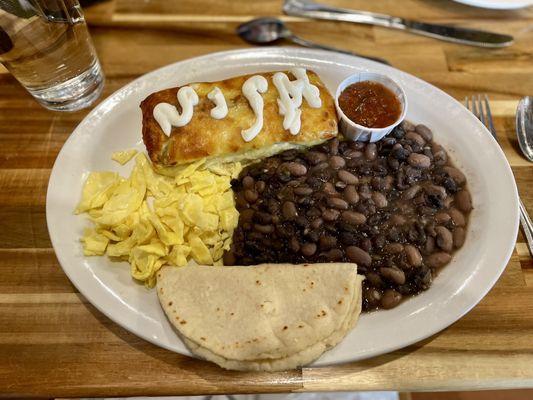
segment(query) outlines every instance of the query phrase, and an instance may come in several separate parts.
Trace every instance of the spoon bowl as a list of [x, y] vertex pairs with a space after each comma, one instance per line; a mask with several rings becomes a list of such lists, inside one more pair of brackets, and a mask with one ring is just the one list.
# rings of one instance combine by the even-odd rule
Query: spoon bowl
[[259, 45], [272, 43], [290, 36], [290, 32], [281, 20], [274, 18], [258, 18], [242, 24], [237, 29], [237, 34], [244, 40], [250, 43]]

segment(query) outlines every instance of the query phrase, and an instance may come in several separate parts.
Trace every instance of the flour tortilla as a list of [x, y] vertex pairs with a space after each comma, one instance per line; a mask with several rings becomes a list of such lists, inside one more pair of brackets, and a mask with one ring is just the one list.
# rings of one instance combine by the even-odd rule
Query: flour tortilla
[[171, 322], [193, 352], [228, 369], [251, 370], [283, 370], [306, 364], [320, 356], [324, 351], [338, 343], [355, 324], [361, 309], [361, 277], [357, 275], [355, 264], [341, 263], [299, 265], [273, 264], [250, 267], [206, 267], [202, 266], [174, 267], [164, 267], [158, 274], [157, 290], [162, 306]]

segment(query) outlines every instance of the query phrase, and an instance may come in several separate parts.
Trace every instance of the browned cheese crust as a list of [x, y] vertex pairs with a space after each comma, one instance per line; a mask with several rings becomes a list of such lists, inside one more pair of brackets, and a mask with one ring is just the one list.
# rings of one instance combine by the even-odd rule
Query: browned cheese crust
[[[276, 143], [285, 142], [304, 144], [328, 139], [337, 135], [337, 118], [333, 98], [315, 72], [307, 71], [310, 82], [319, 88], [322, 101], [322, 108], [311, 108], [303, 98], [301, 109], [301, 131], [296, 135], [291, 135], [289, 131], [283, 129], [283, 116], [279, 115], [277, 102], [278, 92], [272, 81], [273, 73], [261, 73], [268, 81], [268, 91], [262, 95], [264, 102], [264, 123], [261, 131], [251, 142], [245, 142], [241, 135], [241, 131], [250, 127], [255, 122], [255, 116], [241, 89], [243, 84], [251, 75], [237, 77], [217, 82], [189, 84], [199, 96], [199, 104], [195, 106], [192, 120], [183, 127], [172, 127], [170, 138], [166, 136], [153, 116], [153, 110], [156, 105], [162, 102], [170, 103], [180, 109], [177, 98], [179, 87], [163, 90], [149, 95], [140, 105], [143, 116], [143, 139], [151, 160], [158, 165], [167, 166], [187, 163], [206, 157], [222, 156], [230, 153], [245, 152], [271, 146]], [[215, 86], [219, 87], [225, 97], [228, 107], [228, 116], [219, 120], [210, 117], [210, 110], [216, 105], [206, 97]], [[290, 79], [296, 79], [290, 73], [286, 72]]]

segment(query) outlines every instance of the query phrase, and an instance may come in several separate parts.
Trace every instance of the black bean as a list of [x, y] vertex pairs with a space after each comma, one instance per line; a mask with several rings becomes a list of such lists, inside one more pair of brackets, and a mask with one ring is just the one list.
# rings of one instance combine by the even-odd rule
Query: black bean
[[393, 308], [399, 304], [402, 298], [401, 294], [395, 290], [391, 289], [387, 289], [382, 296], [380, 304], [385, 309], [389, 309]]
[[381, 145], [384, 147], [392, 147], [397, 142], [395, 138], [393, 137], [386, 137], [381, 141]]
[[338, 173], [338, 178], [342, 181], [349, 185], [355, 185], [359, 182], [358, 177], [351, 173], [345, 170], [339, 170]]
[[342, 168], [346, 165], [346, 161], [340, 156], [335, 156], [337, 155], [333, 156], [329, 159], [329, 165], [334, 169], [338, 169]]
[[446, 228], [442, 226], [436, 226], [435, 230], [437, 234], [436, 239], [437, 246], [441, 248], [443, 250], [450, 253], [453, 247], [453, 237], [451, 232]]
[[381, 287], [385, 284], [384, 283], [380, 275], [374, 272], [368, 272], [366, 275], [366, 277], [371, 284], [375, 287]]
[[363, 266], [368, 267], [372, 264], [372, 259], [370, 255], [365, 251], [359, 247], [355, 246], [350, 246], [346, 248], [346, 254], [349, 259], [353, 262], [357, 264], [359, 264]]
[[317, 229], [321, 227], [323, 223], [324, 222], [322, 218], [317, 218], [313, 220], [312, 220], [310, 224], [310, 227], [313, 229]]
[[381, 267], [379, 270], [381, 276], [399, 285], [401, 285], [405, 283], [406, 279], [405, 275], [403, 271], [396, 267]]
[[[261, 224], [269, 224], [272, 220], [272, 215], [268, 213], [260, 211], [258, 211], [253, 214], [253, 218], [255, 222], [257, 222]], [[242, 218], [242, 214], [241, 212], [241, 216]]]
[[400, 127], [406, 132], [410, 131], [414, 131], [415, 129], [415, 124], [407, 120], [403, 120], [400, 124]]
[[306, 153], [306, 158], [312, 165], [316, 165], [327, 160], [327, 155], [323, 153], [314, 151], [308, 151], [310, 152]]
[[402, 215], [398, 214], [393, 214], [389, 219], [389, 224], [392, 226], [400, 226], [406, 223], [407, 222], [406, 218]]
[[419, 251], [415, 246], [411, 245], [405, 245], [404, 249], [406, 256], [408, 262], [411, 267], [418, 267], [423, 264], [422, 263], [422, 257]]
[[402, 199], [407, 200], [411, 200], [418, 194], [421, 189], [421, 186], [417, 185], [413, 185], [402, 193]]
[[346, 201], [340, 198], [336, 197], [330, 197], [327, 199], [327, 203], [329, 207], [342, 210], [347, 210], [349, 205]]
[[254, 217], [255, 211], [252, 209], [246, 209], [242, 211], [241, 210], [239, 217], [240, 217], [240, 221], [244, 223], [245, 222], [251, 222]]
[[255, 181], [253, 177], [249, 176], [245, 176], [242, 180], [242, 184], [243, 188], [248, 189], [253, 189], [254, 187]]
[[387, 207], [388, 203], [387, 198], [382, 193], [378, 192], [373, 192], [372, 195], [372, 201], [373, 199], [375, 205], [379, 208], [383, 208]]
[[313, 176], [309, 176], [306, 180], [307, 184], [314, 190], [318, 190], [323, 184], [323, 182], [315, 177]]
[[400, 163], [397, 159], [393, 158], [388, 158], [387, 161], [387, 163], [390, 169], [394, 171], [398, 170]]
[[417, 133], [413, 131], [408, 131], [405, 136], [405, 139], [408, 139], [420, 146], [422, 146], [421, 147], [425, 145], [425, 140], [422, 136]]
[[431, 268], [439, 268], [447, 264], [451, 259], [451, 255], [447, 253], [443, 252], [437, 252], [430, 255], [425, 258], [425, 263]]
[[297, 187], [294, 189], [294, 193], [299, 196], [307, 196], [313, 193], [313, 189], [309, 188], [311, 187], [303, 186], [299, 186], [301, 187]]
[[422, 124], [418, 124], [420, 125], [416, 125], [415, 130], [418, 134], [422, 136], [424, 139], [425, 140], [429, 142], [432, 141], [433, 137], [432, 131], [426, 126]]
[[467, 190], [461, 190], [455, 194], [454, 201], [454, 203], [459, 210], [465, 212], [469, 212], [472, 208], [472, 200], [470, 194]]
[[297, 238], [296, 237], [292, 237], [290, 241], [290, 246], [291, 250], [295, 252], [299, 252], [301, 246]]
[[391, 254], [396, 254], [400, 253], [404, 250], [404, 246], [400, 243], [390, 243], [386, 245], [385, 244], [384, 250], [386, 253]]
[[296, 176], [302, 176], [306, 174], [307, 172], [307, 168], [305, 165], [295, 162], [290, 162], [288, 163], [287, 164], [287, 169], [291, 175]]
[[297, 211], [295, 204], [291, 201], [287, 201], [283, 203], [282, 207], [282, 211], [283, 217], [287, 220], [292, 220], [296, 218], [298, 214]]
[[391, 153], [392, 157], [394, 157], [396, 160], [401, 161], [407, 160], [408, 157], [410, 152], [406, 149], [399, 143], [398, 143], [393, 146]]
[[458, 185], [462, 185], [466, 182], [466, 178], [464, 174], [456, 168], [449, 166], [445, 166], [444, 168], [443, 166], [443, 171], [451, 178], [452, 178], [454, 182]]
[[316, 230], [312, 231], [311, 231], [306, 234], [307, 238], [313, 242], [317, 242], [319, 240], [320, 236], [320, 232]]
[[374, 288], [370, 287], [371, 288], [365, 288], [364, 291], [363, 296], [364, 298], [364, 302], [370, 306], [374, 307], [378, 305], [380, 303], [382, 295], [380, 291]]
[[435, 221], [437, 224], [441, 224], [443, 225], [447, 223], [447, 222], [451, 220], [451, 218], [449, 214], [445, 212], [440, 212], [436, 214], [435, 215]]
[[259, 232], [265, 234], [273, 233], [274, 231], [274, 226], [272, 225], [266, 225], [254, 224], [254, 229]]
[[304, 256], [308, 257], [313, 255], [316, 253], [317, 247], [315, 243], [306, 243], [301, 246], [300, 250]]
[[342, 260], [343, 256], [343, 254], [342, 250], [338, 249], [332, 249], [328, 251], [321, 254], [329, 261], [338, 261]]
[[341, 220], [349, 224], [354, 225], [360, 225], [365, 223], [366, 221], [366, 217], [364, 214], [352, 211], [343, 211], [341, 215]]
[[321, 190], [329, 196], [336, 196], [339, 194], [332, 183], [330, 182], [326, 182]]
[[352, 185], [348, 185], [344, 190], [343, 195], [346, 201], [350, 204], [356, 204], [359, 200], [359, 195], [357, 192], [356, 188]]
[[363, 199], [370, 199], [372, 196], [372, 192], [370, 188], [367, 184], [364, 184], [359, 187], [359, 196]]
[[296, 224], [301, 227], [304, 228], [305, 228], [309, 227], [310, 223], [308, 219], [305, 216], [301, 215], [300, 215], [295, 218], [295, 220]]
[[322, 216], [323, 220], [327, 221], [329, 222], [334, 221], [339, 217], [340, 213], [340, 212], [334, 209], [327, 209], [323, 211]]
[[423, 250], [424, 255], [429, 255], [434, 252], [435, 246], [435, 240], [433, 237], [429, 236], [428, 236], [424, 245]]
[[453, 243], [455, 248], [459, 248], [462, 247], [465, 241], [466, 237], [466, 233], [465, 229], [461, 227], [457, 227], [453, 232]]
[[376, 159], [377, 157], [377, 147], [375, 143], [369, 143], [366, 147], [364, 154], [365, 154], [365, 158], [370, 161], [372, 161]]
[[244, 197], [247, 202], [252, 203], [253, 203], [257, 201], [259, 196], [257, 192], [255, 190], [247, 189], [244, 192]]
[[317, 164], [310, 169], [310, 172], [315, 175], [329, 168], [329, 164], [326, 162], [321, 162]]
[[363, 154], [361, 151], [355, 150], [348, 150], [342, 155], [346, 158], [352, 159], [359, 158], [363, 156]]
[[455, 208], [451, 208], [448, 212], [450, 216], [452, 221], [453, 221], [455, 226], [462, 227], [466, 225], [466, 220], [463, 214], [459, 210]]
[[321, 250], [327, 250], [332, 248], [336, 246], [337, 244], [337, 238], [333, 236], [329, 235], [324, 235], [320, 237], [319, 241], [319, 245]]
[[408, 163], [412, 166], [418, 168], [429, 168], [431, 164], [431, 161], [429, 157], [425, 155], [417, 153], [411, 153], [408, 158]]
[[255, 185], [255, 188], [258, 193], [262, 193], [265, 189], [266, 187], [266, 183], [263, 181], [257, 181]]
[[339, 142], [338, 138], [333, 138], [333, 139], [329, 141], [329, 151], [331, 155], [337, 155], [339, 150]]

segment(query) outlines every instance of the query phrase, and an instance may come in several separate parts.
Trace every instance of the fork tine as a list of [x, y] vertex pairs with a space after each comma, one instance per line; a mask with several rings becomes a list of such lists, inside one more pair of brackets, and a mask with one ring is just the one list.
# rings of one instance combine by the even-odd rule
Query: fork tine
[[466, 109], [470, 110], [469, 103], [469, 101], [468, 96], [465, 96], [464, 100], [464, 104], [465, 108], [468, 108]]
[[480, 115], [478, 107], [478, 103], [476, 97], [476, 95], [473, 95], [471, 99], [472, 105], [472, 113], [481, 121]]
[[492, 113], [491, 112], [489, 100], [487, 95], [485, 93], [484, 96], [484, 100], [485, 106], [487, 113], [488, 125], [487, 125], [491, 133], [496, 140], [498, 140], [497, 133], [494, 126], [493, 121]]
[[488, 125], [486, 109], [484, 109], [482, 99], [481, 94], [478, 94], [477, 97], [478, 106], [480, 111], [480, 119], [484, 126], [488, 127]]

